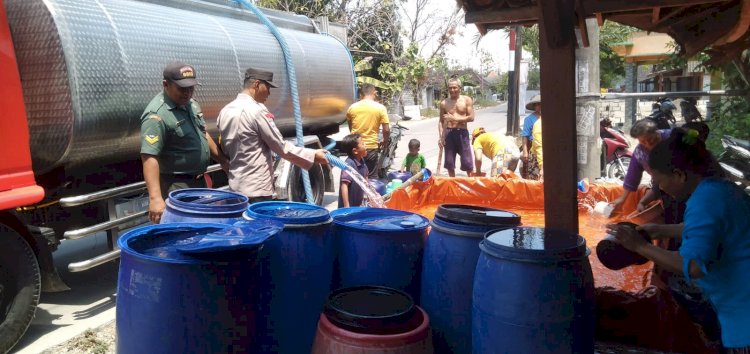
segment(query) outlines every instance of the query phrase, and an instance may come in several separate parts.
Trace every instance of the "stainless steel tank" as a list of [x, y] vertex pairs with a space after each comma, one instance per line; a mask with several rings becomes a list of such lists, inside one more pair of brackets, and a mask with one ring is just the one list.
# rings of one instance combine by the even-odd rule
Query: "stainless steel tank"
[[[293, 115], [289, 82], [280, 46], [274, 37], [251, 13], [215, 0], [208, 1], [58, 0], [6, 0], [6, 6], [19, 65], [28, 117], [33, 165], [38, 174], [59, 166], [74, 167], [105, 161], [112, 162], [138, 158], [141, 113], [153, 96], [161, 90], [162, 70], [169, 61], [183, 61], [195, 66], [201, 86], [196, 91], [195, 97], [202, 107], [212, 133], [216, 133], [215, 119], [223, 106], [235, 98], [242, 85], [244, 69], [251, 66], [274, 71], [274, 81], [281, 88], [273, 90], [266, 104], [276, 116], [277, 126], [287, 135], [293, 134]], [[307, 17], [268, 11], [269, 16], [280, 29], [290, 47], [295, 67], [305, 129], [312, 132], [340, 123], [354, 98], [354, 77], [350, 57], [344, 45], [333, 37], [314, 33], [314, 27]]]

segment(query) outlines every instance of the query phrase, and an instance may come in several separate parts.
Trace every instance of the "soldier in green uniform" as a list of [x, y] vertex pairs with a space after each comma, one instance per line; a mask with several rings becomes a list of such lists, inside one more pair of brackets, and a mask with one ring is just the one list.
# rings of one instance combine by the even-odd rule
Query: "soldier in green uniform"
[[196, 86], [199, 85], [194, 68], [188, 64], [176, 62], [168, 64], [163, 72], [163, 91], [155, 96], [145, 109], [141, 117], [141, 158], [143, 166], [143, 172], [149, 195], [149, 218], [154, 223], [159, 223], [165, 207], [165, 200], [170, 192], [177, 189], [207, 187], [203, 176], [212, 158], [221, 164], [225, 171], [228, 169], [228, 162], [206, 130], [206, 124], [200, 106], [192, 98]]

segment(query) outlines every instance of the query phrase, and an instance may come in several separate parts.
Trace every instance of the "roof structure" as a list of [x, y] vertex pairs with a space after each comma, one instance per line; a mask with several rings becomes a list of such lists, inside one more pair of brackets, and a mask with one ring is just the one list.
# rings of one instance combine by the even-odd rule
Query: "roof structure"
[[619, 56], [623, 57], [626, 62], [643, 64], [660, 62], [668, 58], [675, 51], [670, 45], [673, 40], [669, 35], [662, 33], [634, 32], [629, 37], [629, 41], [624, 43], [610, 43], [609, 45]]
[[[665, 33], [671, 36], [679, 45], [684, 54], [689, 57], [708, 47], [711, 55], [716, 62], [724, 62], [738, 57], [744, 49], [750, 48], [750, 0], [574, 0], [577, 27], [585, 30], [585, 26], [580, 26], [586, 18], [596, 17], [601, 23], [605, 20], [610, 20], [651, 32]], [[474, 23], [480, 32], [517, 25], [534, 25], [540, 18], [540, 0], [457, 0], [459, 6], [464, 9], [466, 23]]]

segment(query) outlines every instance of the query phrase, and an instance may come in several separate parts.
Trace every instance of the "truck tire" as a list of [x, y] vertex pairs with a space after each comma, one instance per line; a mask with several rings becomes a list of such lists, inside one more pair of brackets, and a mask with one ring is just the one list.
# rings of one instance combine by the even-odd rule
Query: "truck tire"
[[14, 346], [27, 330], [34, 316], [39, 300], [41, 289], [41, 283], [40, 270], [34, 252], [25, 239], [14, 230], [0, 223], [0, 353], [6, 353]]
[[[322, 205], [325, 194], [325, 181], [324, 172], [322, 166], [315, 163], [309, 171], [309, 174], [314, 201], [316, 205]], [[290, 178], [288, 186], [288, 198], [290, 201], [301, 202], [306, 202], [306, 198], [301, 170], [298, 166], [293, 166], [290, 174]]]

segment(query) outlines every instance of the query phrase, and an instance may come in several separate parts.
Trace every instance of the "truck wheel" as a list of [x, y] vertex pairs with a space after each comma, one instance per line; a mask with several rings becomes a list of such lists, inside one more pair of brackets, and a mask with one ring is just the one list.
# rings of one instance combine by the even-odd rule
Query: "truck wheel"
[[41, 289], [40, 270], [34, 252], [24, 238], [14, 230], [0, 223], [0, 354], [8, 351], [14, 346], [27, 330], [34, 316], [39, 300]]
[[[290, 201], [301, 202], [307, 202], [304, 187], [302, 173], [301, 174], [302, 169], [297, 166], [294, 166], [290, 174], [290, 182], [288, 185], [288, 197]], [[316, 205], [322, 205], [325, 193], [325, 180], [322, 166], [318, 164], [314, 164], [312, 168], [308, 171], [310, 179], [314, 201]]]

